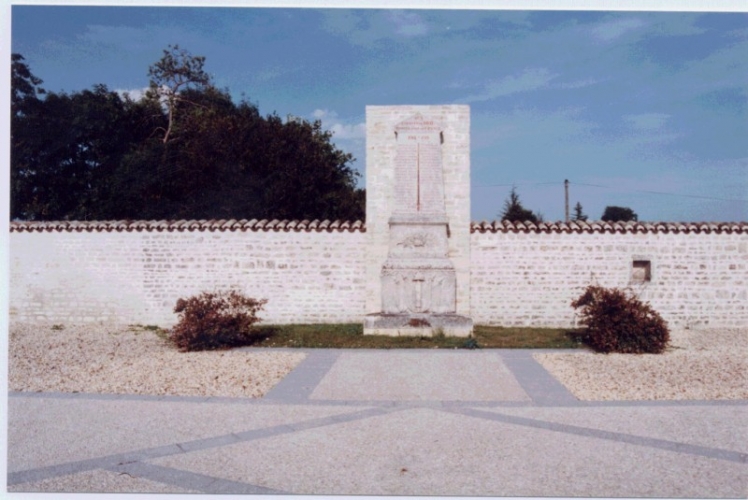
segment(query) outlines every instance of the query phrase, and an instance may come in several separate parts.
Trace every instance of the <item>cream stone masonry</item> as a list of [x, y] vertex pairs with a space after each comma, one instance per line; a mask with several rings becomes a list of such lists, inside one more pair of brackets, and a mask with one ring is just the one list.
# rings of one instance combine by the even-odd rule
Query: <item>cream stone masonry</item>
[[332, 323], [361, 321], [364, 304], [364, 233], [287, 230], [279, 231], [228, 231], [30, 232], [12, 233], [10, 240], [10, 318], [21, 321], [91, 322], [104, 321], [172, 326], [178, 317], [172, 312], [177, 300], [206, 291], [235, 287], [252, 297], [269, 299], [260, 315], [265, 323]]
[[[427, 279], [455, 280], [455, 298], [435, 298], [436, 302], [454, 302], [453, 313], [470, 316], [470, 154], [469, 147], [470, 115], [468, 106], [435, 105], [430, 106], [366, 106], [367, 133], [366, 144], [367, 196], [366, 297], [366, 314], [376, 314], [398, 305], [382, 303], [382, 270], [389, 256], [397, 258], [399, 253], [409, 253], [417, 249], [432, 252], [431, 258], [439, 258], [441, 245], [446, 244], [446, 257], [454, 271], [438, 277], [422, 276]], [[399, 249], [392, 249], [394, 237], [401, 244]], [[414, 162], [423, 168], [402, 168]], [[447, 226], [443, 237], [439, 224]], [[426, 300], [421, 294], [412, 301]], [[395, 236], [389, 232], [392, 225]]]
[[[270, 299], [262, 316], [267, 323], [362, 323], [367, 310], [367, 229], [360, 223], [280, 221], [138, 221], [130, 222], [69, 222], [11, 223], [9, 239], [10, 274], [8, 283], [11, 321], [100, 322], [170, 326], [177, 320], [172, 311], [177, 299], [219, 287], [238, 286], [250, 296]], [[465, 224], [470, 233], [472, 318], [475, 323], [509, 326], [571, 327], [576, 319], [570, 303], [589, 283], [634, 289], [674, 327], [748, 327], [748, 223], [651, 223], [568, 223], [529, 225], [496, 222]], [[640, 281], [635, 262], [649, 262], [649, 280]]]
[[[573, 233], [499, 232], [476, 232], [472, 233], [472, 300], [473, 318], [476, 323], [506, 326], [547, 326], [568, 327], [577, 326], [577, 318], [570, 304], [590, 284], [629, 289], [647, 302], [674, 326], [693, 327], [748, 327], [748, 232], [686, 234], [682, 233], [646, 232], [615, 234], [596, 232]], [[634, 262], [648, 262], [651, 268], [649, 279], [639, 273]]]

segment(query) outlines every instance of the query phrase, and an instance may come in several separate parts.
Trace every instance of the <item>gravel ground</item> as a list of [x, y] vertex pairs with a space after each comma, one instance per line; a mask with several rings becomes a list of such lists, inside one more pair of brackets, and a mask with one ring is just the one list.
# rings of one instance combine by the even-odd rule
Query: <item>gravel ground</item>
[[748, 328], [676, 330], [671, 331], [670, 349], [659, 355], [599, 354], [590, 352], [568, 353], [534, 354], [535, 359], [557, 378], [580, 400], [715, 400], [748, 399]]
[[[306, 356], [302, 353], [273, 351], [254, 353], [234, 351], [178, 352], [153, 332], [136, 327], [101, 325], [66, 325], [60, 330], [48, 325], [11, 324], [9, 342], [9, 390], [14, 391], [47, 391], [200, 396], [261, 397], [286, 375]], [[671, 332], [671, 348], [662, 355], [645, 355], [597, 354], [589, 352], [534, 354], [535, 358], [581, 400], [696, 400], [748, 399], [748, 328], [724, 329], [678, 330]]]
[[9, 330], [9, 390], [33, 392], [49, 391], [128, 394], [242, 397], [260, 398], [306, 357], [304, 353], [284, 352], [251, 353], [236, 351], [210, 351], [181, 353], [153, 332], [137, 327], [102, 325], [66, 325], [61, 329], [53, 329], [53, 325], [11, 324]]

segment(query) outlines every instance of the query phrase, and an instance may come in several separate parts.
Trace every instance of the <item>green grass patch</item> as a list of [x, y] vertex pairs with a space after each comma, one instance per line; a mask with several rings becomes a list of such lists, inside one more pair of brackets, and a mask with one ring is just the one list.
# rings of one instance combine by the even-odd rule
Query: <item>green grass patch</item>
[[582, 344], [577, 339], [578, 332], [570, 329], [526, 327], [504, 327], [475, 325], [473, 334], [478, 344], [484, 348], [524, 348], [528, 349], [537, 348], [557, 349], [562, 348], [581, 348]]
[[336, 348], [372, 348], [383, 349], [406, 348], [441, 348], [445, 349], [464, 348], [577, 348], [582, 345], [573, 339], [573, 331], [566, 329], [476, 326], [472, 338], [441, 336], [397, 336], [363, 335], [363, 324], [306, 324], [304, 325], [264, 325], [255, 327], [250, 345], [256, 347]]

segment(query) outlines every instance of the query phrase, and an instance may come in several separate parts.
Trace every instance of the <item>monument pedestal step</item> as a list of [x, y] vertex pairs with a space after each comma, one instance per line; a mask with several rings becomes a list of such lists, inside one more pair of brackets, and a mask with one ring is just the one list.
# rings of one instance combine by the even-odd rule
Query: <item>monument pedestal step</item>
[[473, 323], [471, 318], [455, 314], [403, 313], [405, 314], [371, 314], [366, 316], [364, 320], [364, 335], [413, 336], [431, 336], [443, 334], [447, 336], [466, 337], [472, 335]]

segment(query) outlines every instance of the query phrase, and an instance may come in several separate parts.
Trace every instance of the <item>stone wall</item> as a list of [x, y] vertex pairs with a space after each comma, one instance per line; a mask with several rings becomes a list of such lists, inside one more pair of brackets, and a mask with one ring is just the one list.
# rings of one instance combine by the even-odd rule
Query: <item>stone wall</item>
[[[272, 323], [315, 322], [362, 322], [366, 307], [366, 233], [362, 224], [235, 221], [195, 221], [167, 223], [10, 223], [10, 318], [25, 321], [47, 320], [57, 322], [111, 321], [169, 326], [177, 319], [171, 311], [177, 299], [218, 287], [235, 285], [251, 296], [270, 299], [261, 317]], [[631, 286], [673, 325], [710, 326], [748, 326], [748, 224], [551, 224], [471, 224], [471, 314], [476, 324], [571, 326], [575, 316], [569, 304], [589, 283], [620, 287]]]
[[218, 288], [237, 287], [249, 296], [269, 299], [261, 316], [266, 323], [288, 323], [358, 322], [364, 307], [364, 235], [359, 227], [295, 227], [293, 223], [274, 226], [262, 223], [231, 229], [212, 223], [202, 228], [171, 225], [133, 227], [107, 230], [92, 224], [78, 224], [77, 229], [65, 230], [12, 232], [10, 239], [10, 316], [21, 321], [47, 320], [63, 322], [110, 321], [168, 326], [177, 320], [172, 311], [177, 299]]
[[643, 300], [649, 302], [672, 326], [748, 326], [748, 225], [725, 226], [725, 230], [695, 225], [646, 225], [579, 225], [561, 232], [547, 232], [516, 230], [508, 225], [481, 226], [474, 223], [472, 237], [472, 292], [472, 314], [475, 324], [556, 326], [566, 327], [575, 325], [576, 318], [570, 303], [590, 284], [631, 289]]

